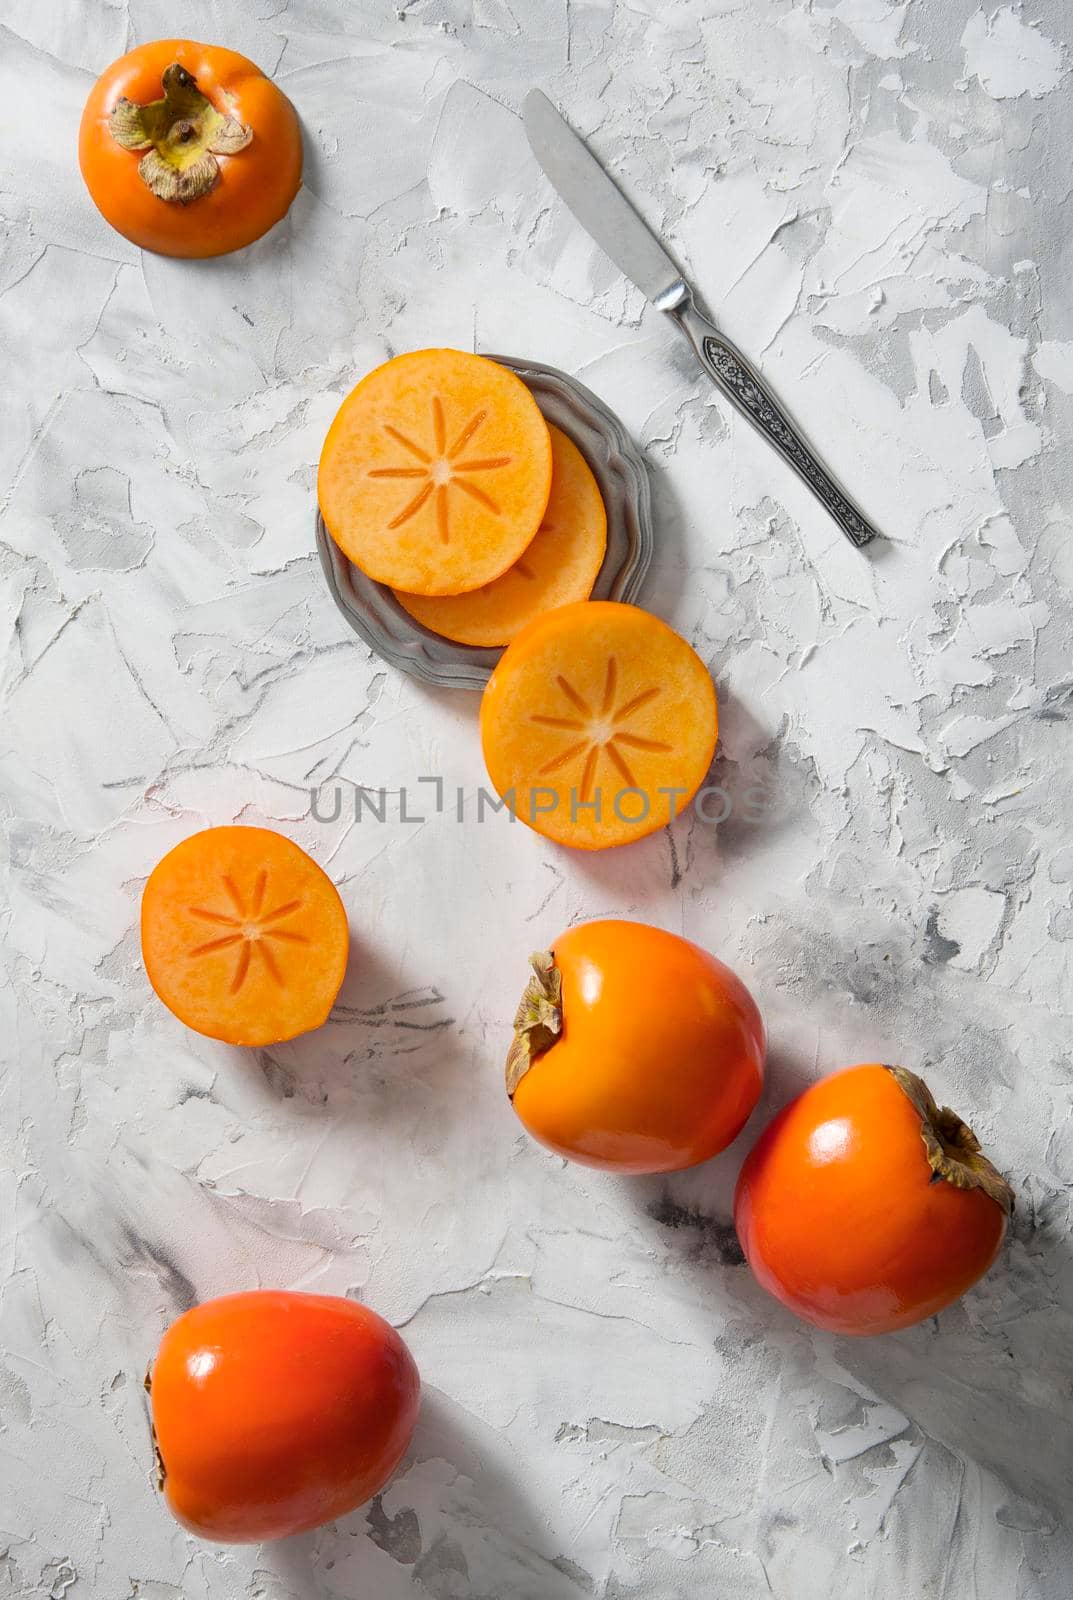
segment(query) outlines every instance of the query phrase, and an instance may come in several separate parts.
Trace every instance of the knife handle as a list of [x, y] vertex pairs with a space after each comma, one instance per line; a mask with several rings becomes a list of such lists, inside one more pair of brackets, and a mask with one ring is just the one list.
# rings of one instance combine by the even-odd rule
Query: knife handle
[[795, 470], [852, 543], [860, 549], [877, 536], [878, 530], [868, 521], [816, 455], [749, 360], [698, 310], [688, 287], [679, 281], [666, 296], [661, 297], [662, 306], [677, 322], [713, 383]]

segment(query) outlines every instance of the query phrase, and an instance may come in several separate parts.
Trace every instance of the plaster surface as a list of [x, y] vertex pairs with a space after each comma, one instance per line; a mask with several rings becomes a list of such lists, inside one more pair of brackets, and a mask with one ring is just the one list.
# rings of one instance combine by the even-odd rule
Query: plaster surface
[[[79, 113], [95, 74], [133, 44], [175, 32], [176, 8], [160, 0], [5, 0], [0, 10], [0, 296], [5, 964], [0, 1091], [0, 1594], [115, 1600], [573, 1600], [733, 1595], [738, 1600], [1068, 1600], [1073, 1566], [1073, 1294], [1070, 1012], [1073, 893], [1070, 790], [1073, 335], [1069, 6], [1061, 1], [893, 0], [190, 0], [180, 26], [248, 53], [293, 97], [308, 137], [306, 181], [287, 221], [241, 256], [187, 265], [138, 252], [106, 227], [84, 194], [74, 153]], [[658, 553], [646, 600], [691, 639], [715, 673], [723, 714], [715, 776], [733, 807], [718, 828], [691, 816], [628, 851], [582, 859], [473, 808], [483, 777], [472, 697], [426, 692], [369, 657], [330, 606], [311, 545], [314, 469], [328, 420], [356, 378], [394, 352], [435, 343], [516, 352], [569, 369], [618, 411], [647, 457], [658, 516]], [[316, 1534], [265, 1549], [214, 1549], [186, 1538], [153, 1495], [140, 1376], [164, 1326], [197, 1298], [260, 1284], [364, 1298], [404, 1330], [428, 1385], [425, 1411], [403, 1471], [373, 1506]], [[728, 1222], [735, 1169], [764, 1117], [821, 1072], [860, 1059], [903, 1060], [970, 1121], [1019, 1192], [1010, 1245], [986, 1282], [937, 1321], [877, 1342], [832, 1338], [792, 1321], [750, 1280]], [[713, 948], [751, 985], [771, 1028], [763, 1106], [734, 1150], [674, 1181], [617, 1181], [562, 1164], [526, 1140], [501, 1091], [501, 1061], [527, 955], [575, 920], [601, 913], [652, 920]], [[332, 1023], [311, 1039], [254, 1054], [186, 1032], [148, 992], [136, 941], [139, 889], [160, 854], [200, 825], [237, 820], [278, 826], [308, 848], [340, 884], [354, 927], [355, 958]], [[530, 159], [517, 112], [533, 83], [557, 98], [675, 249], [723, 328], [755, 358], [888, 538], [883, 549], [856, 554], [788, 470], [723, 406], [683, 345], [572, 222]], [[384, 787], [424, 821], [354, 819], [354, 793]], [[310, 818], [310, 786], [345, 796], [337, 822]]]

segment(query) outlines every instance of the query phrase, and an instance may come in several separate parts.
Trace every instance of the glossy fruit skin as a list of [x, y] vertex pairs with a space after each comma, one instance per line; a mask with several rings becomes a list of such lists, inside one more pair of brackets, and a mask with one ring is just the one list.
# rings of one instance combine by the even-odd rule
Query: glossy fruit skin
[[261, 1542], [308, 1530], [356, 1509], [379, 1491], [405, 1455], [418, 1413], [420, 1386], [415, 1362], [397, 1332], [372, 1310], [344, 1298], [278, 1291], [254, 1291], [209, 1300], [184, 1315], [166, 1331], [151, 1371], [150, 1400], [168, 1507], [184, 1527], [203, 1539], [227, 1543]]
[[[299, 120], [290, 100], [251, 60], [223, 47], [176, 39], [155, 41], [138, 47], [111, 64], [95, 83], [84, 108], [79, 135], [79, 163], [92, 199], [111, 226], [141, 248], [171, 257], [206, 258], [228, 253], [254, 242], [285, 215], [302, 183], [302, 141]], [[254, 131], [251, 144], [235, 155], [218, 157], [222, 175], [212, 191], [185, 205], [160, 199], [149, 190], [138, 173], [139, 156], [118, 144], [109, 131], [109, 116], [121, 96], [141, 105], [161, 99], [163, 71], [176, 61], [196, 79], [199, 90], [220, 110], [227, 110]]]
[[930, 1317], [964, 1293], [993, 1264], [1006, 1232], [1003, 1209], [981, 1189], [959, 1189], [932, 1174], [922, 1138], [920, 1114], [884, 1065], [871, 1063], [845, 1068], [807, 1088], [768, 1125], [744, 1163], [735, 1195], [735, 1224], [745, 1256], [760, 1284], [801, 1318], [822, 1328], [850, 1336], [891, 1332]]
[[563, 1029], [558, 1041], [537, 1057], [514, 1091], [513, 1106], [530, 1134], [558, 1154], [587, 1166], [628, 1174], [666, 1172], [688, 1167], [715, 1155], [738, 1135], [755, 1105], [762, 1087], [765, 1037], [761, 1015], [747, 989], [727, 966], [693, 943], [655, 927], [627, 921], [607, 920], [578, 925], [556, 940], [551, 952], [562, 975]]

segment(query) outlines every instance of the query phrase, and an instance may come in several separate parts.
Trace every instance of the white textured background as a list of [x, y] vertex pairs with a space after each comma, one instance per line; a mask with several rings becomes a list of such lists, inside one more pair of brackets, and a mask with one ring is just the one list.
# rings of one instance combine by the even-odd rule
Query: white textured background
[[[587, 1595], [798, 1600], [1069, 1600], [1073, 1479], [1070, 1047], [1071, 403], [1071, 22], [1067, 0], [395, 0], [4, 0], [0, 10], [0, 437], [7, 956], [0, 1105], [0, 1594], [124, 1600], [565, 1600]], [[310, 823], [309, 783], [398, 787], [434, 771], [472, 796], [482, 779], [473, 698], [424, 692], [369, 657], [332, 611], [311, 549], [313, 472], [328, 419], [354, 380], [392, 352], [439, 342], [529, 355], [570, 369], [618, 410], [648, 457], [660, 551], [648, 597], [712, 663], [724, 711], [717, 777], [733, 795], [762, 782], [772, 798], [763, 821], [689, 826], [602, 858], [570, 857], [507, 822]], [[1012, 1243], [988, 1281], [936, 1324], [864, 1344], [812, 1333], [763, 1297], [741, 1265], [727, 1219], [739, 1149], [674, 1182], [619, 1182], [563, 1166], [522, 1137], [500, 1089], [500, 1063], [527, 953], [577, 918], [611, 911], [653, 920], [703, 941], [738, 968], [762, 1003], [773, 1038], [766, 1111], [822, 1071], [858, 1059], [903, 1059], [971, 1120], [1020, 1193]], [[152, 1492], [139, 1377], [164, 1325], [196, 1298], [261, 1283], [357, 1294], [405, 1328], [429, 1391], [405, 1470], [367, 1513], [287, 1545], [232, 1552], [195, 1544], [173, 1525]], [[286, 223], [240, 257], [189, 265], [141, 254], [105, 227], [83, 191], [74, 154], [79, 111], [96, 73], [131, 45], [176, 31], [242, 49], [278, 78], [306, 124], [307, 180]], [[334, 1021], [316, 1038], [248, 1054], [189, 1034], [149, 995], [135, 936], [140, 885], [160, 854], [195, 827], [237, 819], [279, 826], [310, 849], [341, 885], [355, 931], [356, 958]], [[560, 100], [666, 232], [726, 330], [760, 361], [882, 528], [891, 548], [860, 557], [746, 426], [729, 419], [689, 355], [558, 206], [527, 152], [516, 110], [534, 82]]]

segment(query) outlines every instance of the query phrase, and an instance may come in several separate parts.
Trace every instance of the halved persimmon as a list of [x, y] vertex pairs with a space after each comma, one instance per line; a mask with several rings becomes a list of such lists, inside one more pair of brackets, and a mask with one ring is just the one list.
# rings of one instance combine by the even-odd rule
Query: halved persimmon
[[483, 587], [511, 567], [534, 539], [546, 509], [551, 484], [552, 454], [548, 426], [526, 385], [506, 368], [476, 355], [449, 349], [432, 349], [403, 354], [371, 372], [345, 399], [330, 427], [321, 455], [318, 476], [318, 499], [327, 530], [349, 559], [371, 578], [415, 595], [452, 595]]
[[581, 451], [566, 434], [549, 422], [553, 464], [550, 496], [540, 528], [520, 559], [494, 582], [461, 595], [441, 597], [418, 596], [395, 590], [397, 600], [420, 624], [442, 636], [470, 646], [491, 647], [508, 644], [525, 625], [544, 612], [588, 597], [602, 565], [607, 541], [607, 517], [599, 486]]
[[564, 844], [592, 850], [630, 842], [661, 828], [687, 804], [702, 783], [713, 756], [717, 734], [717, 703], [711, 676], [693, 648], [662, 620], [635, 606], [603, 601], [584, 601], [552, 611], [528, 625], [506, 649], [485, 690], [480, 714], [482, 745], [490, 780], [515, 814], [541, 834]]
[[347, 919], [339, 894], [323, 870], [295, 843], [274, 831], [252, 826], [226, 826], [206, 829], [181, 842], [161, 860], [148, 878], [141, 905], [141, 944], [146, 971], [157, 995], [180, 1020], [199, 1033], [235, 1044], [260, 1046], [289, 1039], [324, 1023], [344, 978], [350, 940]]
[[110, 226], [142, 248], [175, 257], [213, 257], [254, 242], [285, 215], [299, 187], [302, 173], [302, 141], [298, 118], [287, 96], [252, 62], [233, 50], [172, 38], [143, 44], [113, 63], [97, 80], [85, 105], [79, 133], [79, 162], [90, 195]]

